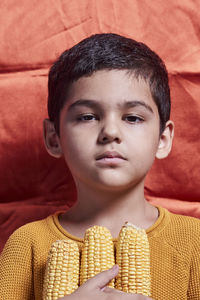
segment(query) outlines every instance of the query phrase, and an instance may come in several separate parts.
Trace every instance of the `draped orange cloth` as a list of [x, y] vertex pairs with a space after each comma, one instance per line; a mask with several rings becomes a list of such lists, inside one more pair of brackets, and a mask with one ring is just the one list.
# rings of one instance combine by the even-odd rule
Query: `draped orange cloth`
[[42, 121], [47, 115], [46, 103], [47, 95], [47, 79], [48, 69], [61, 52], [93, 33], [112, 32], [124, 35], [145, 43], [158, 53], [166, 63], [169, 73], [172, 101], [172, 113], [171, 117], [175, 123], [175, 138], [172, 152], [166, 160], [156, 161], [146, 181], [145, 192], [147, 198], [150, 202], [168, 208], [171, 212], [200, 217], [200, 191], [199, 187], [200, 177], [200, 142], [199, 138], [200, 108], [200, 30], [199, 26], [200, 12], [200, 2], [187, 0], [176, 1], [118, 0], [61, 0], [53, 1], [9, 0], [0, 2], [0, 142], [0, 250], [13, 230], [28, 222], [42, 218], [58, 210], [72, 206], [76, 198], [75, 188], [71, 176], [62, 159], [56, 160], [47, 154], [43, 144]]

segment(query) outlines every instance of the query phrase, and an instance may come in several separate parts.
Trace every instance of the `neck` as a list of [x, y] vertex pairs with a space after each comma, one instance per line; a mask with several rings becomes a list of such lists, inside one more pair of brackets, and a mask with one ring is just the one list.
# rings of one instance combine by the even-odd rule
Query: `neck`
[[142, 181], [137, 187], [115, 192], [98, 190], [86, 187], [80, 183], [77, 186], [77, 194], [78, 196], [77, 201], [73, 207], [65, 215], [68, 222], [81, 224], [85, 228], [95, 225], [104, 226], [108, 228], [115, 234], [115, 229], [117, 233], [122, 226], [127, 220], [139, 227], [146, 229], [154, 223], [157, 217], [157, 209], [150, 205], [144, 198], [144, 184]]

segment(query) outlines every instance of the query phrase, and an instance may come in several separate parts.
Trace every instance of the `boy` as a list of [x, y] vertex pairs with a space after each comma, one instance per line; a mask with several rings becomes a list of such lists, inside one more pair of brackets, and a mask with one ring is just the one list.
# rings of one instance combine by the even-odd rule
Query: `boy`
[[[73, 176], [77, 190], [77, 203], [67, 212], [58, 213], [43, 220], [28, 224], [15, 231], [6, 244], [0, 260], [0, 292], [2, 299], [42, 299], [42, 288], [48, 251], [54, 241], [69, 238], [75, 240], [81, 249], [85, 230], [89, 227], [96, 225], [108, 227], [113, 237], [113, 242], [116, 243], [118, 234], [123, 224], [128, 221], [146, 230], [150, 247], [150, 252], [152, 287], [152, 299], [160, 299], [200, 299], [200, 221], [194, 218], [175, 215], [162, 208], [150, 205], [144, 198], [144, 180], [155, 158], [163, 159], [170, 153], [173, 136], [173, 122], [169, 120], [170, 114], [170, 95], [167, 71], [161, 59], [145, 45], [115, 34], [98, 34], [86, 39], [64, 53], [52, 67], [49, 74], [49, 88], [48, 105], [49, 119], [44, 120], [44, 137], [46, 148], [49, 154], [57, 158], [63, 156]], [[70, 295], [61, 299], [151, 299], [142, 295], [130, 294], [106, 287], [107, 283], [118, 274], [118, 266], [101, 273], [89, 280]]]

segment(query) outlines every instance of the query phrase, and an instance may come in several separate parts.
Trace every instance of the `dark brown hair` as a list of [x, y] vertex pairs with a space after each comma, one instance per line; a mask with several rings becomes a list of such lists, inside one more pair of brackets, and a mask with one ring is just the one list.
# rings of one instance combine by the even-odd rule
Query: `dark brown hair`
[[57, 134], [59, 135], [59, 118], [60, 112], [67, 100], [67, 94], [70, 84], [82, 77], [91, 75], [96, 71], [105, 69], [112, 70], [112, 69], [123, 70], [133, 73], [135, 77], [140, 77], [146, 80], [149, 84], [152, 96], [157, 106], [160, 118], [160, 133], [164, 130], [166, 123], [170, 116], [170, 91], [168, 81], [168, 74], [164, 63], [159, 56], [146, 45], [129, 38], [115, 34], [109, 33], [104, 34], [97, 34], [83, 40], [76, 45], [62, 53], [61, 55], [51, 68], [49, 73], [48, 90], [48, 111], [50, 120], [54, 123]]

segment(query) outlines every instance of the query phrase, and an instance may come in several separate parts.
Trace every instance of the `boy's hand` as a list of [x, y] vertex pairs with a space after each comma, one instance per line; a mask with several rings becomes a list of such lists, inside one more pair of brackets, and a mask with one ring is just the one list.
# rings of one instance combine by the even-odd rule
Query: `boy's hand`
[[106, 286], [112, 278], [113, 279], [118, 274], [119, 268], [117, 264], [116, 266], [108, 270], [102, 272], [98, 274], [92, 278], [88, 280], [76, 290], [76, 291], [69, 295], [64, 297], [65, 298], [60, 298], [60, 300], [87, 300], [91, 299], [100, 300], [109, 300], [107, 299], [116, 300], [142, 300], [153, 299], [139, 294], [126, 293], [113, 288], [110, 288]]

